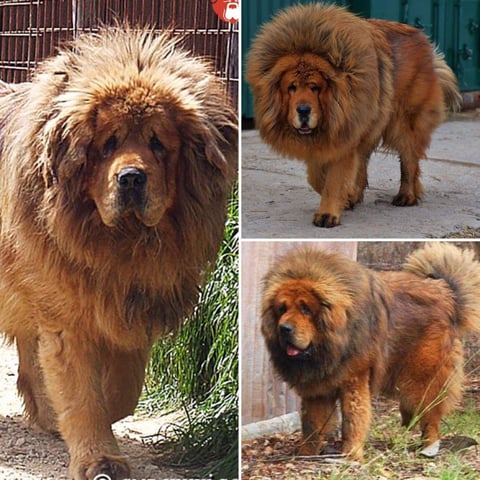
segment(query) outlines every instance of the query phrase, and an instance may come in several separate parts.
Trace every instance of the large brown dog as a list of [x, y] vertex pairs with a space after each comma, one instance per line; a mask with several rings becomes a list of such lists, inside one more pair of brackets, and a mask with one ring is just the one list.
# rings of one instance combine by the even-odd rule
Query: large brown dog
[[336, 427], [338, 400], [342, 415], [343, 453], [361, 460], [371, 418], [371, 397], [380, 391], [386, 394], [399, 397], [403, 425], [420, 422], [425, 447], [435, 447], [440, 437], [440, 421], [455, 405], [461, 397], [463, 378], [463, 353], [461, 337], [470, 331], [480, 332], [480, 264], [473, 260], [473, 251], [462, 251], [451, 245], [436, 243], [417, 251], [409, 257], [403, 271], [376, 273], [342, 256], [309, 249], [294, 251], [280, 258], [265, 278], [262, 309], [262, 331], [275, 368], [281, 376], [302, 398], [303, 455], [318, 454]]
[[276, 15], [270, 23], [265, 24], [253, 44], [248, 56], [246, 77], [254, 92], [256, 123], [262, 138], [280, 154], [306, 161], [309, 183], [322, 197], [320, 207], [314, 218], [314, 224], [321, 227], [333, 227], [339, 224], [342, 211], [362, 201], [367, 181], [367, 165], [370, 155], [382, 140], [385, 147], [397, 151], [401, 160], [401, 187], [392, 203], [402, 206], [416, 204], [422, 195], [419, 160], [424, 157], [434, 128], [443, 121], [446, 107], [457, 107], [460, 99], [454, 74], [421, 31], [403, 24], [379, 20], [367, 20], [359, 18], [342, 8], [329, 5], [314, 4], [291, 7]]
[[101, 472], [113, 478], [129, 477], [128, 463], [121, 455], [111, 429], [111, 424], [134, 411], [143, 383], [145, 367], [152, 344], [161, 334], [174, 329], [195, 304], [203, 273], [214, 260], [223, 235], [227, 198], [236, 169], [237, 135], [236, 116], [226, 100], [224, 90], [208, 65], [188, 55], [168, 33], [157, 35], [122, 27], [79, 38], [73, 45], [42, 65], [31, 83], [22, 84], [4, 93], [0, 100], [1, 212], [0, 258], [0, 329], [17, 344], [20, 359], [18, 385], [30, 423], [49, 431], [59, 431], [67, 443], [71, 457], [70, 472], [75, 479], [92, 479]]

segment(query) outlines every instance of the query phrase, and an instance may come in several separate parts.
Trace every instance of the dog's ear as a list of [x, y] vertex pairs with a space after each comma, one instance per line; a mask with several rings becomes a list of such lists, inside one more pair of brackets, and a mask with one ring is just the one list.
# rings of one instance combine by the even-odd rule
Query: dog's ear
[[90, 132], [81, 130], [85, 127], [75, 129], [75, 134], [72, 134], [72, 126], [68, 126], [68, 119], [59, 115], [50, 117], [43, 130], [41, 142], [44, 148], [41, 154], [41, 161], [43, 169], [43, 173], [46, 186], [49, 187], [57, 183], [63, 179], [71, 178], [86, 162], [87, 151], [91, 136]]
[[205, 136], [205, 157], [208, 162], [218, 168], [227, 179], [231, 179], [237, 169], [238, 149], [238, 129], [236, 120], [226, 119], [224, 123], [215, 125], [215, 129], [210, 129], [209, 135]]
[[260, 124], [263, 131], [270, 132], [275, 131], [278, 127], [279, 119], [283, 117], [284, 112], [282, 111], [285, 103], [281, 89], [281, 82], [285, 71], [280, 64], [275, 66], [276, 67], [264, 73], [261, 77], [257, 77], [254, 83], [251, 84], [256, 101], [254, 103], [255, 113], [255, 117], [262, 120]]
[[50, 186], [66, 178], [70, 178], [86, 160], [87, 149], [93, 136], [85, 111], [78, 109], [79, 102], [71, 101], [71, 95], [76, 96], [75, 92], [67, 93], [70, 80], [69, 75], [63, 67], [68, 61], [67, 57], [61, 54], [56, 58], [60, 68], [48, 77], [48, 88], [50, 92], [49, 96], [52, 100], [47, 110], [45, 105], [42, 106], [48, 114], [44, 124], [40, 131], [41, 138], [39, 139], [41, 147], [39, 154], [41, 164], [46, 185]]
[[[185, 172], [188, 176], [187, 181], [193, 181], [192, 188], [198, 188], [199, 182], [194, 180], [208, 175], [212, 182], [210, 188], [215, 188], [215, 181], [223, 183], [231, 183], [237, 170], [238, 134], [238, 129], [236, 117], [233, 111], [219, 105], [216, 109], [210, 109], [207, 115], [198, 115], [198, 112], [178, 116], [184, 119], [179, 129], [182, 133], [182, 156], [185, 162]], [[205, 182], [200, 182], [202, 190], [206, 187]]]

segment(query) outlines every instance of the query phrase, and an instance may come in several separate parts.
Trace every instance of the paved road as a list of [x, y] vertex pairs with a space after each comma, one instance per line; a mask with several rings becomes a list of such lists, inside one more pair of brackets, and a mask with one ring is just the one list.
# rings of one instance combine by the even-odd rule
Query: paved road
[[319, 206], [320, 197], [307, 183], [304, 163], [298, 161], [282, 159], [272, 152], [260, 139], [257, 131], [244, 131], [242, 137], [242, 238], [345, 238], [368, 239], [396, 238], [400, 239], [437, 238], [451, 236], [480, 238], [480, 197], [479, 193], [480, 175], [480, 118], [474, 114], [460, 116], [441, 125], [434, 134], [427, 158], [421, 162], [422, 180], [425, 190], [424, 198], [420, 205], [413, 207], [393, 207], [390, 202], [398, 190], [400, 178], [399, 163], [395, 156], [379, 152], [372, 157], [369, 166], [369, 187], [365, 193], [364, 203], [342, 215], [342, 225], [331, 229], [318, 228], [312, 225], [313, 214]]

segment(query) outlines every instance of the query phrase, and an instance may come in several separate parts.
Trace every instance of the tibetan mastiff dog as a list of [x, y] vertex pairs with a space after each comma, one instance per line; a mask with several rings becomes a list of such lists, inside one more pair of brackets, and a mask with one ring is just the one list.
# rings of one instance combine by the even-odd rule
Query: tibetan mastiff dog
[[458, 108], [461, 99], [454, 74], [426, 37], [423, 32], [407, 25], [387, 21], [362, 19], [342, 8], [330, 5], [312, 4], [291, 7], [277, 14], [270, 23], [265, 24], [253, 43], [248, 55], [246, 77], [253, 91], [256, 124], [262, 138], [279, 154], [306, 161], [309, 184], [321, 195], [321, 203], [313, 221], [316, 226], [329, 228], [340, 224], [341, 213], [346, 208], [352, 208], [363, 200], [363, 192], [367, 185], [367, 166], [369, 157], [379, 144], [399, 153], [401, 162], [401, 183], [399, 192], [392, 201], [394, 205], [404, 206], [415, 205], [422, 196], [419, 160], [424, 157], [434, 128], [444, 120], [446, 108]]
[[425, 452], [433, 452], [439, 447], [441, 419], [461, 400], [463, 380], [463, 358], [462, 337], [469, 332], [480, 332], [480, 266], [471, 250], [459, 250], [453, 245], [434, 243], [411, 254], [402, 271], [377, 273], [341, 255], [319, 251], [312, 248], [295, 250], [280, 258], [265, 277], [262, 308], [262, 330], [275, 370], [302, 398], [301, 416], [303, 435], [300, 452], [305, 455], [314, 455], [321, 452], [336, 429], [339, 405], [341, 412], [342, 452], [351, 458], [361, 460], [371, 418], [371, 400], [373, 395], [381, 393], [399, 398], [403, 426], [420, 424]]
[[113, 478], [130, 477], [130, 471], [112, 433], [111, 424], [133, 412], [142, 389], [145, 366], [153, 343], [159, 336], [175, 328], [194, 306], [205, 270], [213, 263], [223, 236], [227, 198], [236, 173], [237, 151], [237, 117], [210, 65], [183, 51], [172, 35], [122, 26], [101, 29], [100, 33], [82, 36], [38, 68], [31, 82], [5, 88], [0, 99], [0, 224], [0, 330], [18, 347], [19, 363], [18, 389], [23, 398], [28, 419], [34, 425], [48, 431], [59, 431], [70, 452], [70, 473], [73, 478], [90, 480], [103, 473]]

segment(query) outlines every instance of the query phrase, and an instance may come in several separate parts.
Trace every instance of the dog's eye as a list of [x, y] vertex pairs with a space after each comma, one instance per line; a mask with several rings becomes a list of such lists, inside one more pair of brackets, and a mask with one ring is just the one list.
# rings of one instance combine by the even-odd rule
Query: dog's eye
[[320, 87], [316, 85], [311, 85], [311, 87], [310, 87], [312, 92], [318, 92], [320, 91]]
[[104, 145], [103, 150], [104, 155], [107, 156], [114, 152], [117, 149], [118, 145], [118, 140], [116, 136], [112, 134], [107, 140]]
[[313, 313], [311, 309], [306, 304], [302, 302], [300, 306], [300, 311], [303, 315], [308, 316], [313, 316]]
[[164, 146], [161, 142], [156, 135], [153, 135], [150, 141], [150, 147], [153, 152], [161, 153], [165, 150]]
[[297, 88], [296, 85], [293, 84], [288, 87], [288, 92], [292, 93], [296, 91]]
[[285, 303], [283, 303], [277, 306], [277, 312], [279, 316], [281, 316], [285, 314], [287, 310], [287, 307]]

